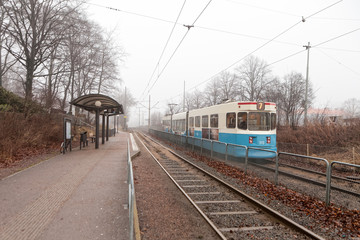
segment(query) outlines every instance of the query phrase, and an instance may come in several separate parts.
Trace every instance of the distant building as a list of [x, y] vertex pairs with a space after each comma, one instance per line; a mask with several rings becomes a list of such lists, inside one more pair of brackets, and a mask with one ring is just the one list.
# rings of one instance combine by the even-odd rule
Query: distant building
[[347, 120], [345, 111], [341, 109], [331, 109], [327, 108], [319, 109], [311, 108], [309, 109], [308, 110], [308, 119], [311, 121], [317, 121], [323, 124], [334, 124], [332, 123], [338, 124], [342, 124], [346, 123]]

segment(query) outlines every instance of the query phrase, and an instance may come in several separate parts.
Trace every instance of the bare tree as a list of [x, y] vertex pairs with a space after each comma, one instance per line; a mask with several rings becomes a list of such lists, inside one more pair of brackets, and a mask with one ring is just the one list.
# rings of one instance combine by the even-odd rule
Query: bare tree
[[60, 13], [65, 11], [68, 6], [68, 0], [9, 0], [4, 3], [4, 8], [9, 18], [10, 23], [7, 32], [15, 41], [16, 47], [11, 48], [7, 47], [7, 49], [14, 58], [26, 68], [25, 91], [25, 97], [26, 101], [32, 100], [34, 74], [40, 65], [51, 56], [49, 49], [53, 48], [54, 44], [61, 39], [61, 35], [55, 34], [61, 32], [60, 28], [62, 27], [61, 21], [65, 15]]
[[198, 109], [204, 106], [204, 96], [202, 92], [196, 89], [193, 92], [189, 93], [186, 94], [185, 102], [187, 111], [195, 109]]
[[353, 98], [346, 100], [343, 104], [343, 108], [345, 112], [347, 118], [351, 118], [360, 117], [360, 100], [359, 100], [355, 98]]
[[0, 5], [0, 59], [0, 87], [3, 86], [3, 78], [8, 71], [13, 65], [16, 61], [10, 57], [10, 52], [6, 50], [5, 45], [9, 48], [11, 48], [12, 47], [14, 43], [14, 39], [11, 38], [7, 33], [7, 32], [9, 25], [9, 19], [6, 12], [3, 8], [2, 3]]
[[[281, 93], [280, 91], [282, 84], [278, 78], [276, 77], [271, 81], [273, 82], [265, 87], [265, 88], [263, 100], [269, 102], [273, 102], [277, 104], [280, 104], [281, 100]], [[283, 111], [281, 110], [279, 111], [277, 111], [277, 123], [279, 126], [283, 118]]]
[[272, 79], [270, 77], [271, 71], [267, 65], [266, 62], [254, 56], [250, 56], [244, 60], [244, 63], [235, 69], [238, 78], [242, 88], [243, 99], [249, 101], [256, 101], [263, 100], [264, 96], [263, 97], [266, 86], [270, 84]]
[[215, 78], [208, 83], [203, 94], [204, 94], [205, 99], [207, 107], [208, 106], [210, 106], [218, 104], [220, 101], [221, 103], [220, 94], [221, 94], [219, 81], [217, 80], [219, 79]]
[[[279, 99], [278, 106], [280, 110], [284, 112], [284, 116], [286, 123], [286, 125], [290, 125], [294, 127], [298, 126], [300, 120], [304, 112], [305, 94], [306, 83], [304, 78], [301, 73], [292, 72], [284, 77], [284, 82], [281, 83], [279, 87]], [[308, 105], [309, 107], [313, 97], [311, 84], [308, 93]]]
[[223, 100], [234, 100], [238, 98], [238, 94], [239, 86], [237, 79], [235, 75], [230, 73], [230, 72], [225, 71], [221, 73], [217, 79], [218, 79], [220, 91], [220, 99]]
[[99, 65], [97, 73], [98, 77], [98, 86], [97, 93], [104, 92], [108, 92], [108, 93], [112, 92], [114, 87], [114, 82], [118, 82], [120, 85], [122, 81], [119, 77], [118, 63], [119, 59], [121, 61], [124, 56], [126, 55], [123, 50], [120, 46], [114, 44], [115, 42], [113, 36], [115, 30], [106, 34], [101, 43], [99, 54]]

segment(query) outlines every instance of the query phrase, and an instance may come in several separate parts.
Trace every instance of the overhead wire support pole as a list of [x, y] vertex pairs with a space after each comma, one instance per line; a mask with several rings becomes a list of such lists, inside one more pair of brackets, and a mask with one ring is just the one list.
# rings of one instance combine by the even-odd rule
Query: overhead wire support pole
[[307, 61], [306, 78], [305, 95], [304, 112], [304, 125], [307, 126], [307, 121], [308, 121], [307, 117], [308, 107], [308, 88], [309, 68], [309, 51], [311, 47], [310, 44], [310, 42], [308, 42], [308, 45], [304, 45], [303, 47], [305, 47], [307, 51]]

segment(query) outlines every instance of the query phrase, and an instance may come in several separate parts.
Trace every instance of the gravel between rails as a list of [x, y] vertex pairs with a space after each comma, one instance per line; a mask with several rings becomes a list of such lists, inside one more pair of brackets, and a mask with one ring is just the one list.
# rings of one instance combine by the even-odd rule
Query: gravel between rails
[[220, 239], [217, 235], [180, 191], [148, 153], [141, 144], [139, 144], [141, 151], [140, 155], [133, 160], [136, 201], [138, 213], [141, 235], [142, 240], [155, 240], [200, 239]]

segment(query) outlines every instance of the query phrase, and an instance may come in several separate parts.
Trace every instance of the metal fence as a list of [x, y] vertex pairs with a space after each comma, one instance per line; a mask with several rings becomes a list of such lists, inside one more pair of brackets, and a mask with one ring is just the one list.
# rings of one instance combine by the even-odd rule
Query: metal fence
[[129, 188], [129, 219], [130, 225], [129, 223], [130, 230], [129, 235], [129, 239], [132, 240], [134, 239], [134, 206], [135, 196], [134, 181], [132, 165], [131, 157], [130, 152], [130, 146], [129, 141], [128, 139], [127, 146], [127, 153], [128, 173], [128, 180], [127, 180]]
[[[233, 144], [229, 144], [207, 139], [198, 138], [187, 136], [176, 135], [169, 133], [152, 129], [149, 129], [150, 133], [164, 140], [166, 140], [181, 146], [188, 150], [199, 153], [202, 156], [207, 156], [211, 159], [216, 158], [223, 161], [235, 160], [238, 162], [244, 161], [244, 171], [247, 172], [249, 161], [249, 151], [262, 151], [274, 153], [275, 168], [274, 171], [274, 182], [277, 186], [279, 182], [278, 178], [279, 174], [279, 161], [280, 157], [296, 157], [301, 162], [310, 160], [325, 164], [323, 172], [324, 172], [326, 177], [325, 188], [325, 201], [326, 205], [330, 204], [332, 169], [335, 164], [338, 164], [344, 166], [350, 166], [360, 171], [360, 165], [334, 161], [331, 164], [327, 159], [319, 157], [286, 152], [284, 151], [278, 152], [265, 149], [256, 148]], [[240, 150], [244, 151], [244, 159], [237, 158], [234, 153]], [[214, 152], [214, 146], [217, 146], [217, 152]]]
[[323, 146], [307, 144], [302, 144], [286, 143], [278, 142], [277, 144], [279, 151], [290, 152], [303, 155], [312, 156], [316, 157], [317, 156], [322, 156], [331, 161], [336, 161], [336, 159], [341, 159], [345, 162], [355, 164], [360, 164], [360, 147], [343, 147]]

